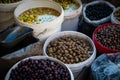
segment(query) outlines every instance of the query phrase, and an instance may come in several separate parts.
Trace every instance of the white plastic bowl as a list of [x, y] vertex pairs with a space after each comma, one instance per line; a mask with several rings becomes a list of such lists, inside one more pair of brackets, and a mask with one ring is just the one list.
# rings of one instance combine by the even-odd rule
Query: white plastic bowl
[[21, 1], [18, 2], [6, 4], [1, 4], [0, 2], [0, 11], [3, 12], [10, 12], [14, 11], [15, 8], [21, 3], [23, 2]]
[[93, 42], [89, 37], [84, 34], [78, 32], [72, 31], [62, 31], [64, 32], [59, 32], [52, 35], [46, 40], [43, 48], [43, 55], [48, 56], [46, 50], [46, 49], [50, 42], [59, 38], [66, 35], [74, 36], [82, 38], [90, 42], [91, 45], [93, 49], [93, 54], [86, 60], [85, 61], [73, 64], [66, 64], [72, 71], [74, 74], [81, 71], [83, 68], [88, 66], [92, 63], [96, 56], [96, 50], [95, 46]]
[[13, 16], [13, 12], [0, 12], [0, 16], [1, 20], [0, 18], [0, 23], [6, 22], [7, 21], [13, 18], [14, 14]]
[[[61, 31], [61, 25], [64, 19], [64, 12], [61, 6], [57, 3], [52, 1], [46, 0], [33, 0], [32, 2], [32, 0], [28, 2], [27, 1], [19, 5], [15, 10], [14, 15], [16, 23], [22, 26], [26, 26], [30, 27], [34, 29], [34, 33], [36, 37], [37, 36], [38, 37], [39, 35], [39, 39], [42, 41], [46, 41], [44, 40], [47, 39], [50, 35], [54, 33], [56, 29], [56, 33], [57, 32]], [[30, 24], [20, 21], [17, 17], [22, 13], [27, 10], [28, 10], [32, 8], [36, 8], [39, 7], [46, 7], [54, 9], [58, 11], [59, 13], [60, 11], [60, 16], [59, 16], [55, 19], [49, 22], [40, 24]]]
[[24, 60], [33, 59], [35, 60], [46, 59], [44, 60], [48, 59], [52, 61], [54, 61], [58, 63], [64, 67], [66, 67], [68, 69], [71, 79], [72, 80], [74, 80], [74, 78], [73, 74], [70, 69], [69, 69], [67, 65], [66, 65], [62, 62], [56, 59], [51, 57], [41, 56], [32, 56], [34, 57], [29, 57], [22, 60], [16, 63], [8, 72], [5, 78], [5, 80], [9, 80], [10, 74], [12, 69], [15, 69], [21, 61], [26, 61]]
[[10, 20], [6, 21], [0, 23], [0, 32], [5, 30], [6, 29], [11, 25], [14, 24], [14, 19], [12, 17]]

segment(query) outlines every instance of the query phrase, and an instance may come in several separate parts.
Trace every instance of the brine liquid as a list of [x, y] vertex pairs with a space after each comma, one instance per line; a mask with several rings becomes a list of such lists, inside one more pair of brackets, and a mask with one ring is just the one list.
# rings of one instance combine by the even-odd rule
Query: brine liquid
[[23, 22], [25, 22], [31, 24], [33, 23], [38, 24], [49, 22], [57, 18], [60, 14], [58, 11], [51, 8], [41, 7], [37, 8], [33, 8], [26, 11], [19, 15], [18, 18], [20, 20]]
[[69, 14], [69, 13], [74, 11], [78, 9], [79, 7], [79, 5], [71, 3], [72, 4], [69, 4], [67, 5], [65, 11], [64, 9], [65, 13], [65, 14]]

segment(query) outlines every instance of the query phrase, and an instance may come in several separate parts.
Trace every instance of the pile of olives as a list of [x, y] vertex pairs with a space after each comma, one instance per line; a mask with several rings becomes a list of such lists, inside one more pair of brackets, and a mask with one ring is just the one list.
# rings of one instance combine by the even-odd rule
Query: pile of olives
[[10, 74], [9, 80], [71, 80], [69, 72], [67, 68], [54, 61], [47, 59], [46, 60], [44, 59], [37, 60], [33, 59], [30, 59], [23, 61], [19, 63], [17, 67], [14, 69], [13, 68]]
[[113, 50], [120, 50], [120, 26], [107, 26], [103, 28], [102, 28], [99, 30], [98, 31], [96, 35], [96, 37], [97, 41], [98, 41], [104, 46]]
[[46, 51], [48, 56], [50, 56], [58, 59], [65, 63], [69, 64], [78, 63], [84, 61], [89, 58], [92, 53], [93, 53], [93, 50], [90, 44], [87, 40], [80, 38], [74, 37], [76, 38], [69, 36], [65, 36], [61, 37], [58, 39], [51, 42], [47, 47], [47, 51]]
[[[38, 24], [51, 21], [59, 16], [60, 14], [58, 11], [51, 8], [43, 7], [39, 7], [37, 8], [33, 8], [26, 11], [22, 13], [18, 16], [18, 19], [23, 22], [25, 22], [29, 24], [36, 23], [34, 24]], [[41, 18], [41, 16], [42, 16], [42, 17]], [[52, 17], [49, 17], [50, 16]], [[40, 18], [39, 19], [39, 17], [40, 17]]]
[[113, 9], [105, 3], [98, 3], [96, 4], [87, 6], [85, 12], [87, 17], [91, 20], [99, 20], [108, 16], [110, 16], [110, 15], [113, 11]]
[[72, 0], [53, 0], [58, 3], [62, 6], [64, 10], [66, 10], [68, 5], [72, 4], [76, 4], [79, 8], [79, 3], [76, 2], [78, 1]]

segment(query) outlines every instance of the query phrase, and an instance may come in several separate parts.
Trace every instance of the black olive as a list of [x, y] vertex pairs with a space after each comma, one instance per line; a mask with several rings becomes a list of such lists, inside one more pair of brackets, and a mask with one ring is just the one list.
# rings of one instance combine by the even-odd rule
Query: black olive
[[44, 59], [38, 60], [28, 59], [28, 60], [20, 62], [16, 68], [11, 71], [9, 80], [71, 80], [69, 72], [66, 67], [64, 67], [56, 62], [52, 61], [48, 59], [46, 60], [42, 60]]
[[91, 20], [99, 20], [108, 16], [113, 12], [113, 9], [111, 7], [104, 3], [98, 3], [96, 4], [87, 6], [86, 10], [85, 11], [87, 17]]

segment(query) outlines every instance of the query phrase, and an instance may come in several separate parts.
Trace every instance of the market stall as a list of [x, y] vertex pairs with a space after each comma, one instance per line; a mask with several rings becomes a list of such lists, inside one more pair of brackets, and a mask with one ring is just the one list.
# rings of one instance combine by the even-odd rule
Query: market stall
[[120, 80], [120, 7], [120, 0], [0, 0], [0, 18], [1, 16], [0, 23], [0, 79], [3, 80], [43, 80]]

